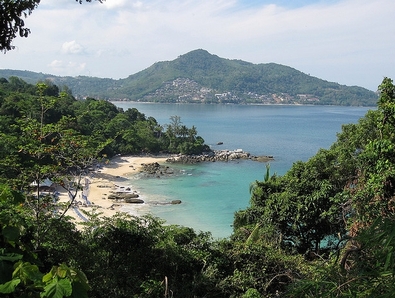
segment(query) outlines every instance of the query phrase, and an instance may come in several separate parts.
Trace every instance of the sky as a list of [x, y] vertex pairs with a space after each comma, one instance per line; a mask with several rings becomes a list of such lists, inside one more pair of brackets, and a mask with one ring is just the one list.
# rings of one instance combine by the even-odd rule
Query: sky
[[254, 63], [276, 63], [288, 66], [321, 79], [349, 86], [360, 86], [375, 91], [385, 76], [395, 79], [395, 0], [385, 0], [217, 0], [107, 0], [101, 4], [97, 1], [80, 4], [73, 0], [42, 0], [39, 6], [24, 22], [31, 32], [28, 38], [17, 37], [12, 44], [17, 48], [4, 54], [0, 52], [0, 69], [11, 69], [26, 70], [62, 76], [76, 76], [80, 75], [115, 79], [124, 78], [143, 70], [160, 61], [170, 61], [193, 50], [203, 49], [222, 58], [243, 60]]

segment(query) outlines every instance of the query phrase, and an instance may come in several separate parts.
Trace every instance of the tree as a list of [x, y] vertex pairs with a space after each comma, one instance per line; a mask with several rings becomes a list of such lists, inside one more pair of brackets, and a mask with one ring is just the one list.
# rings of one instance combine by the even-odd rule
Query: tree
[[[0, 51], [6, 52], [15, 48], [16, 47], [12, 45], [12, 41], [17, 37], [18, 33], [20, 37], [27, 37], [31, 33], [30, 29], [25, 27], [24, 19], [33, 12], [33, 10], [37, 8], [40, 3], [40, 0], [4, 0], [0, 2]], [[83, 0], [75, 0], [81, 4], [82, 4]], [[93, 0], [86, 0], [86, 2], [90, 2]], [[101, 2], [106, 0], [96, 0]]]
[[368, 139], [365, 145], [357, 154], [356, 165], [357, 165], [355, 178], [348, 186], [344, 194], [349, 197], [352, 208], [350, 234], [357, 235], [359, 230], [367, 227], [373, 223], [378, 217], [384, 218], [393, 218], [395, 214], [395, 135], [394, 131], [395, 117], [395, 87], [391, 79], [385, 78], [379, 87], [380, 97], [378, 103], [377, 116], [371, 130], [375, 132], [374, 138]]
[[11, 50], [15, 48], [12, 44], [13, 39], [17, 36], [18, 32], [21, 37], [27, 37], [30, 33], [30, 29], [25, 28], [25, 24], [22, 16], [26, 17], [31, 14], [33, 10], [37, 7], [41, 0], [16, 1], [10, 0], [5, 0], [0, 3], [0, 17], [1, 23], [0, 28], [0, 50], [5, 52]]
[[344, 190], [339, 192], [337, 200], [332, 203], [342, 207], [342, 216], [347, 225], [347, 234], [339, 244], [338, 249], [329, 259], [323, 259], [315, 264], [315, 278], [303, 280], [295, 284], [291, 292], [291, 297], [392, 297], [394, 292], [395, 260], [394, 256], [395, 238], [394, 234], [395, 198], [395, 136], [393, 128], [395, 123], [395, 87], [391, 79], [385, 78], [379, 88], [380, 95], [377, 111], [368, 113], [357, 125], [344, 127], [336, 143], [331, 147], [335, 150], [337, 158], [336, 165], [348, 179], [344, 185]]
[[0, 272], [0, 295], [7, 297], [68, 297], [72, 295], [75, 297], [87, 297], [87, 292], [89, 288], [86, 277], [81, 271], [71, 268], [64, 264], [57, 266], [50, 266], [49, 271], [42, 272], [41, 268], [43, 259], [38, 258], [35, 248], [33, 233], [35, 228], [30, 219], [29, 209], [23, 207], [24, 198], [22, 193], [15, 191], [4, 185], [0, 185]]
[[[268, 238], [269, 234], [276, 235], [282, 245], [300, 254], [311, 253], [319, 254], [322, 249], [331, 247], [334, 243], [329, 240], [338, 234], [344, 235], [344, 224], [340, 219], [338, 209], [332, 210], [334, 198], [338, 192], [343, 190], [343, 185], [338, 181], [337, 168], [334, 162], [336, 157], [331, 150], [320, 150], [316, 155], [306, 162], [297, 161], [283, 177], [274, 176], [268, 179], [269, 175], [266, 173], [265, 181], [253, 183], [251, 187], [251, 205], [247, 210], [236, 213], [234, 226], [236, 230], [245, 227], [257, 234], [256, 228], [258, 223], [262, 236]], [[273, 236], [272, 241], [277, 238]]]
[[204, 139], [197, 135], [197, 130], [195, 126], [192, 126], [192, 128], [188, 128], [182, 124], [181, 117], [179, 116], [171, 116], [170, 119], [171, 123], [167, 125], [167, 128], [165, 133], [168, 143], [168, 151], [172, 153], [193, 154], [199, 154], [205, 151], [210, 151], [208, 146], [204, 144]]

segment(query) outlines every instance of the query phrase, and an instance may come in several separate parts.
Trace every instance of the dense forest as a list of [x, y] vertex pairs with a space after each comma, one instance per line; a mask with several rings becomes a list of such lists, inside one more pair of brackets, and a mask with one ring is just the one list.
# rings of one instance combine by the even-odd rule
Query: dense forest
[[204, 50], [195, 50], [180, 56], [172, 61], [158, 62], [144, 70], [123, 79], [115, 80], [107, 78], [99, 78], [83, 76], [73, 77], [60, 77], [27, 71], [5, 70], [0, 70], [0, 77], [16, 76], [30, 83], [48, 79], [59, 86], [68, 86], [77, 98], [92, 97], [110, 100], [125, 100], [167, 103], [189, 102], [198, 103], [225, 103], [246, 104], [250, 103], [267, 104], [300, 104], [374, 106], [377, 101], [377, 93], [357, 86], [346, 86], [316, 78], [290, 67], [273, 63], [261, 64], [255, 64], [239, 60], [229, 60], [211, 54]]
[[380, 95], [376, 110], [371, 110], [356, 124], [344, 125], [335, 142], [329, 149], [322, 149], [306, 162], [297, 161], [284, 176], [271, 175], [269, 165], [262, 181], [252, 181], [250, 207], [235, 213], [232, 235], [228, 239], [213, 240], [209, 232], [195, 232], [192, 228], [164, 224], [162, 220], [150, 216], [136, 217], [120, 213], [110, 218], [87, 213], [89, 220], [80, 229], [63, 213], [69, 206], [56, 204], [50, 196], [32, 192], [29, 186], [32, 181], [40, 181], [48, 177], [58, 182], [83, 177], [91, 165], [115, 154], [174, 152], [195, 153], [206, 149], [202, 138], [197, 135], [196, 127], [186, 128], [175, 115], [165, 127], [134, 109], [123, 111], [106, 101], [91, 98], [76, 100], [66, 87], [62, 89], [47, 81], [31, 85], [18, 78], [0, 80], [0, 269], [0, 292], [3, 297], [272, 297], [392, 297], [395, 290], [395, 231], [394, 227], [395, 199], [395, 87], [391, 79], [385, 78], [379, 88]]

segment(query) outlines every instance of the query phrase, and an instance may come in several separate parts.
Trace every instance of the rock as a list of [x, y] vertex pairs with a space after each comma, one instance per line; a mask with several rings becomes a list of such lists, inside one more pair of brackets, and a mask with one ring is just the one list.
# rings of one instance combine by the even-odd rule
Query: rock
[[113, 193], [108, 196], [108, 199], [115, 200], [122, 200], [138, 198], [139, 196], [139, 195], [135, 193], [121, 192], [115, 192], [117, 193]]
[[119, 198], [119, 196], [114, 194], [110, 194], [109, 196], [108, 194], [108, 199], [113, 200], [118, 200]]
[[117, 192], [112, 192], [112, 194], [113, 194], [120, 197], [125, 198], [123, 197], [135, 198], [139, 196], [137, 193], [127, 192], [119, 191]]
[[120, 196], [125, 199], [138, 198], [139, 196], [138, 194], [134, 193], [126, 193], [128, 194], [124, 194]]
[[145, 176], [152, 177], [160, 178], [162, 176], [169, 176], [174, 174], [174, 170], [168, 166], [165, 166], [161, 165], [156, 162], [152, 163], [146, 164], [142, 164], [142, 171], [141, 171]]
[[182, 155], [182, 154], [170, 157], [166, 161], [170, 163], [195, 164], [199, 162], [206, 162], [225, 161], [229, 161], [241, 159], [250, 159], [256, 161], [265, 162], [273, 160], [273, 156], [251, 156], [249, 152], [245, 152], [241, 149], [231, 150], [216, 150], [208, 152], [203, 153], [199, 155]]
[[150, 204], [155, 205], [173, 205], [180, 204], [183, 202], [180, 200], [174, 200], [170, 201], [166, 201], [152, 202], [151, 200]]
[[134, 198], [126, 198], [124, 199], [125, 203], [140, 204], [144, 203], [144, 201], [140, 199]]
[[273, 156], [255, 156], [251, 157], [251, 159], [252, 160], [260, 162], [267, 162], [274, 159]]

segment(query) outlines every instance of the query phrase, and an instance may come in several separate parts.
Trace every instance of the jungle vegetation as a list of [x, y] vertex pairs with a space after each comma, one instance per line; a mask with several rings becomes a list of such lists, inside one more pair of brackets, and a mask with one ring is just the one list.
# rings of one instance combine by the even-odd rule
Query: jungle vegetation
[[391, 79], [385, 78], [379, 87], [380, 95], [376, 110], [371, 110], [356, 124], [344, 125], [335, 142], [329, 149], [322, 149], [306, 162], [297, 161], [284, 176], [271, 175], [269, 165], [262, 181], [252, 182], [250, 207], [235, 213], [233, 234], [227, 239], [212, 239], [210, 232], [196, 232], [188, 227], [167, 225], [160, 219], [149, 216], [137, 217], [121, 214], [108, 218], [93, 214], [85, 214], [90, 219], [80, 229], [62, 212], [70, 206], [55, 205], [50, 197], [32, 193], [27, 185], [48, 177], [60, 182], [65, 177], [81, 177], [92, 163], [117, 153], [156, 152], [163, 149], [171, 151], [185, 147], [170, 147], [170, 138], [182, 142], [188, 139], [192, 148], [201, 146], [203, 140], [196, 137], [196, 128], [179, 133], [180, 119], [174, 116], [166, 131], [152, 117], [147, 117], [134, 109], [123, 111], [108, 102], [91, 98], [77, 102], [69, 92], [46, 81], [32, 86], [17, 78], [0, 80], [0, 123], [1, 127], [0, 160], [0, 292], [3, 297], [277, 297], [391, 297], [395, 290], [394, 228], [395, 196], [395, 87]]

